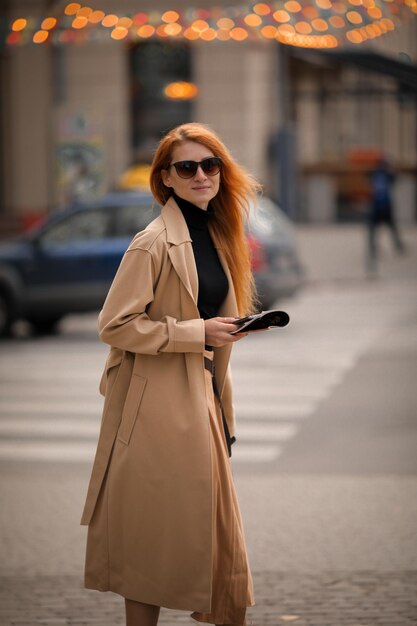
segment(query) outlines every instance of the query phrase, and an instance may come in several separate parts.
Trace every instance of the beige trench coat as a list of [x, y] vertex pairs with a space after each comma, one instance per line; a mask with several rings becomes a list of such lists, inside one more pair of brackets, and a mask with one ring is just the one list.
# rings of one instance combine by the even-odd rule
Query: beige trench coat
[[[124, 256], [99, 318], [100, 338], [111, 346], [100, 387], [105, 399], [100, 435], [81, 524], [89, 525], [87, 547], [85, 581], [88, 588], [114, 591], [127, 598], [170, 608], [210, 613], [212, 552], [212, 487], [209, 422], [203, 365], [204, 325], [197, 308], [198, 279], [189, 231], [181, 212], [174, 200], [169, 199], [160, 216], [135, 237]], [[230, 345], [213, 350], [216, 373], [230, 434], [235, 432], [229, 367]], [[231, 277], [222, 252], [218, 248], [218, 254], [229, 281], [229, 291], [219, 316], [236, 316], [237, 308]]]

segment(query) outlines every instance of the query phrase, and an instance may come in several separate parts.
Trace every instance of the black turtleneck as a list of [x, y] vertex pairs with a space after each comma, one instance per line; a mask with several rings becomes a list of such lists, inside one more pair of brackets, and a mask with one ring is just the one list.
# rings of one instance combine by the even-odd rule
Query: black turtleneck
[[205, 319], [216, 317], [221, 306], [228, 292], [228, 281], [220, 262], [208, 228], [209, 222], [213, 214], [213, 210], [209, 203], [207, 210], [201, 209], [188, 201], [174, 194], [174, 198], [182, 212], [190, 233], [197, 271], [199, 284], [197, 305], [201, 318]]

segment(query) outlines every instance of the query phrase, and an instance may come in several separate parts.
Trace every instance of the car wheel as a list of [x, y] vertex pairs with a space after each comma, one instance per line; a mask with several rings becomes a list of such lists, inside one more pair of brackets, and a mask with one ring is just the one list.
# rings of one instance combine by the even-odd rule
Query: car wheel
[[0, 290], [0, 337], [4, 337], [10, 335], [13, 318], [13, 314], [12, 305], [11, 301], [6, 292]]
[[54, 334], [57, 330], [57, 326], [62, 317], [60, 314], [55, 316], [38, 318], [33, 317], [28, 319], [33, 328], [34, 332], [39, 335], [43, 335]]

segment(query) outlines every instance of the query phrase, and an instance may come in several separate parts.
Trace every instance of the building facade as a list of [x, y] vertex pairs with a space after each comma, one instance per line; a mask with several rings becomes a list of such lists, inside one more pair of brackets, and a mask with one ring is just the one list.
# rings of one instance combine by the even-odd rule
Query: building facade
[[[335, 58], [265, 40], [212, 42], [176, 40], [120, 41], [90, 38], [83, 43], [10, 45], [2, 48], [0, 63], [2, 95], [0, 130], [0, 222], [26, 222], [78, 198], [92, 197], [114, 187], [127, 167], [134, 162], [147, 162], [160, 135], [177, 123], [194, 120], [210, 124], [228, 145], [237, 159], [264, 183], [265, 192], [277, 199], [295, 219], [318, 222], [361, 218], [367, 202], [367, 175], [374, 155], [381, 153], [393, 160], [397, 173], [395, 192], [401, 221], [416, 221], [416, 182], [417, 160], [416, 93], [401, 93], [397, 75], [378, 73], [369, 65], [351, 64], [347, 58]], [[399, 29], [359, 48], [363, 51], [386, 56], [404, 64], [403, 57], [415, 72], [417, 57], [417, 19], [416, 15]], [[8, 20], [23, 16], [44, 17], [53, 10], [61, 12], [66, 3], [17, 0], [1, 9]], [[196, 88], [191, 98], [177, 99], [164, 95], [163, 86], [186, 82]], [[117, 4], [117, 14], [132, 14], [137, 10], [136, 3], [120, 0]], [[115, 12], [114, 2], [89, 2], [90, 6]], [[152, 11], [153, 2], [141, 2], [141, 11]], [[158, 2], [158, 10], [171, 9], [172, 2]], [[177, 0], [177, 10], [186, 10], [190, 3]], [[234, 2], [215, 2], [229, 7]], [[192, 5], [208, 6], [203, 1]]]

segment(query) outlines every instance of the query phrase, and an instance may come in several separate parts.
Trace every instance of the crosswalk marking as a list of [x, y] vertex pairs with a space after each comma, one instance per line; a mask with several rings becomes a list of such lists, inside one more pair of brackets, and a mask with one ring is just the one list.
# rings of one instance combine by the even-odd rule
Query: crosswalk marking
[[99, 423], [95, 421], [88, 421], [77, 419], [61, 419], [57, 420], [45, 419], [31, 419], [27, 418], [18, 420], [6, 419], [0, 421], [0, 437], [6, 438], [27, 437], [25, 438], [39, 437], [50, 438], [59, 436], [68, 437], [77, 437], [85, 439], [92, 438], [95, 442], [99, 433]]
[[78, 442], [75, 444], [72, 442], [54, 442], [53, 446], [49, 441], [0, 441], [0, 461], [29, 461], [68, 462], [74, 463], [87, 462], [91, 462], [94, 457], [96, 445], [93, 441], [89, 442]]
[[316, 403], [304, 403], [290, 404], [278, 403], [275, 405], [264, 405], [253, 401], [250, 403], [241, 403], [238, 399], [235, 403], [236, 414], [238, 420], [251, 420], [268, 419], [272, 420], [283, 419], [303, 419], [314, 413]]
[[282, 452], [282, 448], [278, 446], [268, 444], [264, 445], [248, 444], [246, 445], [241, 443], [233, 448], [232, 459], [233, 457], [233, 463], [262, 463], [271, 462], [277, 459]]
[[[370, 344], [383, 335], [384, 329], [398, 319], [394, 285], [391, 303], [387, 299], [386, 288], [380, 291], [375, 283], [366, 290], [351, 288], [345, 293], [332, 287], [306, 291], [294, 301], [283, 302], [279, 305], [290, 312], [292, 323], [285, 329], [248, 337], [235, 345], [232, 362], [238, 441], [233, 450], [233, 464], [266, 464], [277, 460], [308, 419], [318, 411], [321, 403], [334, 391]], [[0, 461], [27, 461], [91, 463], [94, 456], [104, 399], [98, 394], [98, 384], [108, 348], [91, 338], [85, 342], [78, 335], [74, 341], [65, 336], [21, 343], [5, 342], [0, 357]]]
[[242, 424], [238, 427], [237, 434], [239, 440], [250, 441], [260, 441], [264, 440], [269, 442], [276, 441], [285, 441], [296, 435], [298, 428], [295, 424], [288, 423], [286, 424], [266, 424], [254, 423], [252, 424]]
[[[40, 419], [35, 421], [30, 419], [9, 420], [0, 420], [0, 437], [11, 439], [44, 437], [45, 439], [52, 438], [61, 437], [89, 439], [96, 441], [99, 433], [99, 425], [95, 422], [87, 422], [77, 419], [56, 420]], [[297, 430], [297, 426], [290, 423], [284, 424], [280, 423], [276, 424], [252, 423], [254, 424], [243, 424], [239, 426], [238, 433], [239, 439], [251, 441], [265, 440], [274, 441], [284, 441], [294, 436]]]
[[0, 401], [0, 414], [5, 415], [10, 414], [14, 415], [23, 413], [27, 415], [44, 414], [59, 414], [63, 412], [66, 414], [81, 415], [89, 415], [96, 416], [100, 413], [100, 409], [102, 404], [100, 401], [89, 400], [84, 400], [80, 401], [71, 399], [67, 399], [63, 402], [53, 402], [47, 397], [43, 399], [24, 399], [4, 401]]

